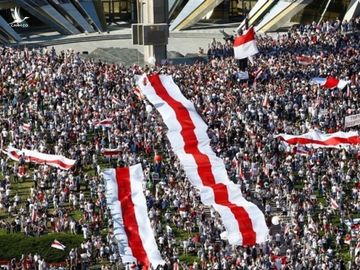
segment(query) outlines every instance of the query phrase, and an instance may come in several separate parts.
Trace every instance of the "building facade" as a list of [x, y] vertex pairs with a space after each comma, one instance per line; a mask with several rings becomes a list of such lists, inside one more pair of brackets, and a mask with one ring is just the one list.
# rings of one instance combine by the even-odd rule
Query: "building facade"
[[72, 34], [99, 32], [106, 31], [106, 19], [103, 10], [103, 5], [102, 1], [84, 0], [14, 0], [8, 1], [0, 0], [0, 41], [14, 43], [21, 41], [23, 37], [35, 32], [56, 31], [64, 35], [74, 35]]
[[[154, 0], [158, 1], [168, 1], [169, 19], [170, 30], [175, 31], [189, 28], [200, 22], [204, 25], [208, 24], [213, 25], [231, 23], [241, 23], [247, 15], [251, 24], [257, 26], [259, 31], [275, 31], [282, 27], [297, 23], [305, 23], [322, 20], [343, 19], [347, 13], [347, 18], [358, 15], [360, 11], [360, 0]], [[107, 31], [109, 25], [121, 22], [134, 23], [138, 22], [138, 10], [142, 5], [146, 5], [146, 0], [12, 0], [8, 1], [0, 0], [0, 43], [15, 43], [34, 32], [56, 31], [64, 35]]]

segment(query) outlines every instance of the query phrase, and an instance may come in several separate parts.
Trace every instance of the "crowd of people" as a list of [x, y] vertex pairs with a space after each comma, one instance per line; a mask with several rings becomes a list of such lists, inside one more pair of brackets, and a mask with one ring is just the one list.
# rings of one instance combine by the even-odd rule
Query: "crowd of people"
[[[343, 124], [344, 116], [360, 113], [360, 17], [348, 23], [338, 21], [298, 26], [275, 38], [268, 36], [258, 36], [257, 41], [260, 52], [248, 67], [250, 80], [238, 79], [239, 67], [231, 52], [229, 41], [223, 43], [215, 41], [209, 48], [209, 63], [196, 63], [192, 65], [142, 67], [135, 65], [129, 67], [92, 60], [83, 60], [77, 52], [69, 50], [58, 53], [53, 49], [19, 49], [4, 47], [0, 50], [0, 130], [0, 144], [3, 151], [9, 145], [19, 149], [35, 149], [42, 152], [63, 155], [76, 161], [75, 167], [68, 171], [31, 163], [13, 162], [3, 153], [0, 158], [0, 228], [8, 233], [22, 233], [32, 238], [55, 232], [83, 235], [83, 244], [68, 251], [66, 268], [75, 269], [102, 262], [109, 263], [103, 269], [122, 264], [113, 230], [111, 214], [107, 208], [101, 169], [108, 167], [142, 164], [146, 178], [145, 193], [151, 223], [160, 250], [166, 264], [158, 269], [293, 269], [297, 270], [360, 269], [360, 242], [359, 233], [360, 199], [359, 148], [337, 149], [313, 149], [301, 154], [273, 137], [279, 133], [301, 134], [315, 128], [328, 133], [346, 129]], [[220, 218], [214, 210], [201, 204], [199, 194], [188, 181], [166, 137], [166, 129], [155, 109], [149, 109], [149, 102], [135, 91], [134, 74], [156, 72], [171, 75], [186, 97], [191, 100], [209, 127], [208, 132], [213, 150], [223, 159], [231, 181], [240, 184], [244, 196], [255, 203], [264, 211], [270, 231], [268, 242], [252, 247], [232, 246], [228, 244]], [[22, 258], [10, 260], [9, 269], [55, 269], [46, 263], [42, 254], [24, 254]], [[310, 78], [332, 76], [350, 81], [347, 88], [327, 90], [310, 83]], [[118, 158], [108, 159], [101, 155], [102, 148], [117, 148], [122, 152]], [[96, 126], [94, 122], [111, 117], [114, 124], [110, 128]], [[16, 189], [25, 181], [32, 187], [25, 191]], [[298, 59], [304, 56], [311, 60], [304, 64]], [[124, 269], [136, 269], [136, 265], [127, 264]]]

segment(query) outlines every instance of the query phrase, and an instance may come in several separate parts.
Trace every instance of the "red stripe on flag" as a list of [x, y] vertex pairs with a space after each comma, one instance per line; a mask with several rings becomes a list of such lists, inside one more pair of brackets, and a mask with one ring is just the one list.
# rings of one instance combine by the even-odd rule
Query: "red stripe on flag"
[[194, 131], [195, 127], [188, 111], [181, 103], [172, 98], [162, 84], [158, 74], [154, 74], [147, 77], [155, 90], [157, 95], [161, 98], [174, 110], [176, 117], [182, 128], [181, 133], [185, 143], [184, 148], [185, 152], [193, 156], [197, 165], [197, 170], [204, 186], [210, 187], [213, 190], [215, 203], [228, 207], [230, 209], [238, 223], [239, 229], [243, 238], [243, 245], [256, 245], [256, 234], [253, 229], [252, 223], [248, 214], [244, 208], [236, 205], [229, 201], [229, 196], [227, 188], [223, 183], [216, 183], [214, 176], [211, 169], [211, 164], [208, 156], [200, 152], [198, 145], [198, 141]]
[[133, 256], [147, 269], [151, 265], [147, 255], [142, 242], [139, 232], [139, 227], [136, 218], [135, 213], [135, 209], [134, 204], [132, 200], [131, 192], [130, 171], [128, 167], [124, 168], [116, 168], [116, 179], [118, 187], [118, 199], [121, 204], [124, 227], [128, 240], [129, 245], [132, 251]]
[[253, 27], [252, 27], [243, 35], [239, 36], [235, 38], [233, 46], [236, 47], [244, 44], [251, 41], [255, 40], [255, 33]]
[[322, 86], [328, 89], [336, 88], [338, 86], [339, 80], [333, 77], [328, 77], [326, 80], [325, 84]]

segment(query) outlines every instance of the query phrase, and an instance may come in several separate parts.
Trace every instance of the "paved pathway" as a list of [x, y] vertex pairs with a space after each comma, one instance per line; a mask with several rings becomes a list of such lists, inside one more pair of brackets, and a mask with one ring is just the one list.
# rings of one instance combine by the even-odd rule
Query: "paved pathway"
[[[126, 27], [105, 33], [82, 34], [70, 36], [62, 37], [57, 33], [47, 33], [31, 36], [29, 40], [21, 43], [25, 44], [26, 43], [31, 44], [45, 42], [64, 43], [68, 44], [60, 44], [54, 45], [56, 50], [64, 50], [71, 48], [81, 52], [86, 51], [90, 53], [97, 48], [108, 48], [112, 47], [127, 48], [137, 48], [142, 54], [143, 50], [142, 46], [132, 45], [131, 32], [130, 28]], [[182, 54], [193, 53], [197, 53], [200, 46], [206, 51], [210, 42], [211, 42], [214, 37], [219, 40], [222, 40], [223, 35], [218, 31], [224, 28], [214, 28], [210, 29], [203, 29], [187, 30], [179, 32], [174, 32], [170, 33], [168, 48], [168, 51], [176, 51]], [[233, 33], [235, 27], [226, 27], [225, 30], [228, 33]], [[111, 39], [111, 36], [117, 36], [117, 39]], [[98, 39], [95, 41], [92, 39]], [[91, 41], [86, 41], [88, 39]]]

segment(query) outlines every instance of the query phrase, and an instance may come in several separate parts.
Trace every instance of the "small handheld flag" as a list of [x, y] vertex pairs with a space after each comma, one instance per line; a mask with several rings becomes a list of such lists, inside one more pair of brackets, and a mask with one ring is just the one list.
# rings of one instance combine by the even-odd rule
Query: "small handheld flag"
[[51, 245], [51, 247], [57, 249], [62, 250], [64, 251], [66, 247], [66, 246], [62, 244], [58, 241], [55, 239]]

